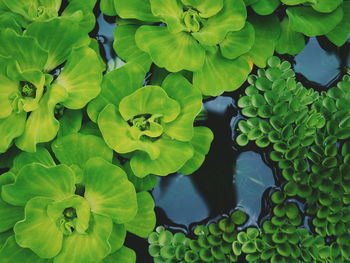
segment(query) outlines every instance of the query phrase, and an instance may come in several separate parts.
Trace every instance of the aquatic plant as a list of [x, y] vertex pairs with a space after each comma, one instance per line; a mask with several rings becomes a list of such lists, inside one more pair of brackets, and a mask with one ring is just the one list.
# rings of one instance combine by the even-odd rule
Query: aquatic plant
[[[1, 176], [0, 223], [0, 231], [7, 239], [0, 251], [0, 257], [3, 262], [74, 262], [113, 262], [122, 260], [124, 262], [135, 262], [135, 253], [123, 245], [127, 231], [146, 238], [153, 229], [155, 224], [154, 203], [150, 193], [143, 191], [137, 192], [124, 171], [116, 165], [112, 164], [113, 151], [107, 147], [102, 139], [93, 135], [85, 135], [77, 133], [61, 137], [52, 143], [52, 150], [60, 164], [57, 164], [45, 148], [40, 148], [34, 153], [22, 153], [15, 158], [13, 168]], [[30, 261], [26, 261], [26, 257], [30, 257]]]
[[143, 177], [149, 174], [160, 175], [164, 176], [179, 170], [185, 173], [192, 173], [202, 164], [205, 155], [208, 151], [213, 137], [212, 132], [207, 127], [193, 127], [194, 120], [201, 110], [202, 104], [202, 97], [200, 91], [189, 83], [187, 79], [180, 74], [171, 74], [163, 81], [162, 86], [150, 85], [143, 86], [145, 73], [141, 65], [134, 63], [130, 63], [106, 74], [103, 81], [101, 94], [89, 104], [88, 111], [90, 118], [97, 123], [107, 144], [118, 153], [130, 160], [130, 166], [134, 174], [138, 177]]
[[[78, 25], [73, 24], [68, 20], [56, 18], [46, 22], [35, 22], [29, 25], [25, 32], [18, 33], [11, 29], [5, 29], [0, 31], [0, 62], [0, 73], [2, 92], [0, 99], [2, 107], [0, 115], [0, 153], [5, 152], [11, 145], [14, 140], [16, 145], [20, 150], [34, 152], [38, 143], [51, 141], [55, 137], [59, 129], [59, 121], [54, 117], [64, 114], [64, 109], [81, 109], [100, 92], [100, 85], [103, 68], [99, 57], [93, 49], [89, 47], [90, 39], [88, 35], [82, 31]], [[51, 32], [50, 36], [46, 32]]]

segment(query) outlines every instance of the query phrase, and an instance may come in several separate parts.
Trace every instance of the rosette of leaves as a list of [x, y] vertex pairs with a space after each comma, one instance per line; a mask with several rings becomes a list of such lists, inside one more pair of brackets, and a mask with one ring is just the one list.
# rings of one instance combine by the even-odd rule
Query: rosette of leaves
[[201, 110], [202, 104], [202, 97], [200, 91], [191, 85], [185, 77], [178, 73], [171, 74], [163, 81], [162, 86], [151, 85], [143, 86], [145, 73], [142, 66], [134, 63], [127, 63], [126, 65], [106, 74], [103, 81], [101, 94], [88, 105], [88, 114], [93, 121], [97, 122], [104, 139], [109, 146], [124, 157], [130, 160], [130, 166], [134, 174], [138, 177], [143, 177], [149, 174], [153, 174], [162, 176], [179, 171], [188, 175], [200, 167], [209, 149], [213, 136], [212, 132], [207, 127], [193, 127], [194, 120]]
[[312, 37], [324, 35], [337, 46], [341, 46], [346, 42], [350, 35], [350, 1], [346, 0], [326, 1], [314, 0], [246, 0], [246, 4], [250, 6], [256, 13], [263, 16], [272, 14], [274, 12], [280, 7], [286, 9], [287, 16], [284, 17], [281, 22], [281, 34], [276, 47], [276, 51], [281, 54], [285, 54], [286, 53], [294, 55], [299, 53], [305, 47], [305, 40], [304, 36]]
[[136, 257], [134, 252], [123, 245], [127, 231], [146, 238], [153, 229], [155, 224], [154, 203], [150, 193], [143, 191], [137, 192], [124, 171], [116, 165], [112, 164], [113, 151], [106, 145], [102, 139], [93, 135], [85, 135], [77, 133], [61, 137], [52, 144], [52, 150], [60, 164], [56, 163], [48, 151], [44, 148], [40, 148], [34, 153], [22, 153], [15, 158], [12, 169], [1, 176], [0, 223], [0, 234], [2, 242], [6, 239], [0, 251], [0, 258], [5, 262], [70, 262], [74, 263], [119, 262], [135, 262]]
[[60, 16], [69, 19], [74, 23], [79, 24], [81, 30], [85, 32], [89, 32], [94, 28], [96, 20], [93, 13], [93, 9], [96, 3], [96, 0], [88, 0], [83, 2], [78, 0], [68, 0], [66, 4], [63, 0], [21, 0], [17, 1], [7, 0], [0, 0], [0, 27], [11, 25], [18, 28], [26, 28], [33, 22], [39, 21], [40, 22], [47, 21]]
[[182, 233], [176, 233], [174, 234], [162, 227], [157, 227], [155, 232], [151, 233], [148, 239], [150, 244], [149, 249], [150, 256], [154, 257], [154, 263], [173, 262], [214, 262], [218, 263], [229, 262], [236, 262], [237, 258], [233, 253], [231, 248], [232, 242], [236, 240], [237, 236], [236, 227], [244, 224], [247, 220], [247, 216], [244, 212], [237, 210], [228, 217], [223, 218], [218, 222], [211, 223], [207, 226], [203, 225], [197, 226], [194, 231], [196, 239], [191, 239], [187, 237]]
[[29, 25], [25, 32], [16, 32], [10, 28], [1, 30], [0, 35], [0, 68], [1, 90], [0, 103], [2, 107], [0, 114], [0, 153], [5, 152], [14, 141], [17, 147], [25, 151], [35, 151], [38, 143], [51, 141], [55, 137], [59, 128], [59, 123], [55, 116], [55, 112], [57, 117], [63, 114], [65, 108], [72, 109], [81, 109], [100, 92], [100, 86], [103, 68], [99, 57], [95, 51], [89, 47], [90, 37], [68, 19], [60, 18], [55, 18], [46, 22], [35, 22]]
[[170, 1], [154, 0], [134, 0], [130, 1], [106, 0], [101, 2], [102, 11], [110, 15], [118, 14], [123, 20], [116, 21], [121, 25], [116, 28], [115, 39], [116, 43], [115, 48], [118, 54], [124, 59], [129, 61], [141, 56], [148, 57], [159, 67], [164, 68], [170, 72], [178, 72], [184, 70], [193, 72], [193, 85], [200, 89], [204, 95], [216, 96], [226, 91], [233, 91], [242, 85], [251, 69], [251, 63], [247, 53], [251, 50], [254, 44], [255, 34], [253, 25], [246, 22], [247, 14], [243, 0], [236, 0], [232, 1], [226, 0], [205, 0], [201, 1], [193, 0]]

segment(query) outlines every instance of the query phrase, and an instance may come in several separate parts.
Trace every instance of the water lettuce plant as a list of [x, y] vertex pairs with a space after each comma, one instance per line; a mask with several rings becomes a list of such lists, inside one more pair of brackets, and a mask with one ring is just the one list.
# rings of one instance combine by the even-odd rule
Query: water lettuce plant
[[[10, 28], [0, 30], [0, 62], [1, 95], [0, 100], [2, 107], [0, 115], [0, 153], [4, 152], [15, 142], [16, 146], [22, 150], [34, 152], [38, 143], [51, 141], [55, 137], [59, 129], [59, 122], [55, 117], [55, 113], [63, 114], [63, 109], [81, 109], [100, 92], [100, 86], [103, 68], [98, 54], [89, 46], [90, 38], [85, 32], [80, 30], [80, 26], [74, 24], [68, 19], [59, 17], [45, 22], [32, 22], [24, 32], [17, 32]], [[51, 32], [49, 36], [46, 32]]]
[[[145, 191], [136, 192], [135, 188], [121, 167], [112, 164], [113, 152], [98, 136], [77, 133], [61, 137], [52, 144], [52, 149], [59, 164], [56, 163], [48, 151], [44, 148], [40, 148], [34, 153], [22, 153], [16, 157], [12, 169], [1, 176], [0, 223], [0, 231], [7, 239], [0, 251], [0, 257], [3, 262], [70, 262], [74, 263], [119, 262], [135, 262], [135, 253], [130, 249], [123, 246], [127, 231], [146, 238], [153, 229], [155, 224], [154, 203], [150, 194]], [[30, 257], [30, 261], [26, 261], [26, 257]]]
[[143, 86], [145, 75], [143, 67], [135, 63], [128, 63], [124, 66], [112, 71], [105, 75], [100, 95], [89, 104], [88, 111], [90, 118], [97, 123], [107, 144], [118, 153], [130, 160], [130, 166], [134, 174], [138, 177], [143, 177], [149, 174], [160, 175], [164, 176], [182, 169], [183, 173], [190, 173], [198, 169], [204, 160], [204, 156], [208, 152], [213, 136], [211, 130], [205, 127], [193, 127], [194, 120], [201, 110], [202, 104], [201, 92], [190, 84], [187, 79], [178, 73], [170, 74], [163, 82], [161, 86], [153, 85]]

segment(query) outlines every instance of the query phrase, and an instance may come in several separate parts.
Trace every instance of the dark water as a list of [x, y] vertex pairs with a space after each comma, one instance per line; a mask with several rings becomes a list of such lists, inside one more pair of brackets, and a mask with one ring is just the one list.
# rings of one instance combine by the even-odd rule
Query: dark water
[[[237, 147], [234, 141], [236, 126], [239, 120], [243, 118], [240, 114], [235, 102], [244, 89], [242, 88], [236, 92], [226, 93], [221, 96], [206, 101], [204, 105], [207, 112], [205, 120], [198, 123], [212, 129], [215, 136], [211, 149], [202, 167], [192, 175], [186, 176], [179, 174], [175, 174], [159, 178], [159, 184], [152, 192], [156, 205], [157, 225], [164, 225], [170, 229], [181, 231], [190, 234], [194, 226], [215, 220], [237, 207], [249, 214], [250, 218], [246, 225], [258, 225], [262, 218], [268, 216], [270, 212], [268, 199], [270, 190], [277, 187], [280, 183], [279, 171], [268, 160], [266, 152], [252, 145], [245, 147]], [[297, 79], [307, 87], [324, 90], [339, 81], [350, 65], [349, 42], [339, 49], [324, 38], [310, 38], [305, 48], [298, 56], [280, 56], [292, 63], [297, 74]], [[115, 27], [114, 18], [108, 17], [98, 14], [98, 24], [93, 34], [101, 45], [101, 52], [107, 62], [109, 70], [120, 66], [124, 63], [117, 57], [112, 48], [113, 40], [113, 32]], [[126, 245], [137, 251], [139, 263], [149, 263], [153, 262], [147, 251], [148, 245], [146, 241], [128, 234]], [[303, 210], [303, 204], [299, 203], [300, 207]]]

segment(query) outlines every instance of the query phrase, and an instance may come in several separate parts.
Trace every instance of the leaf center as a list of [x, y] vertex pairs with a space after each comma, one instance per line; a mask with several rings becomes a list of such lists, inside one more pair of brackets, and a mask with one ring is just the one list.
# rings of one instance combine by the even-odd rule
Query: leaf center
[[183, 12], [183, 22], [185, 25], [188, 32], [198, 32], [201, 28], [203, 25], [204, 20], [202, 19], [204, 18], [200, 17], [199, 11], [196, 10], [191, 8], [189, 8]]
[[19, 86], [21, 87], [19, 87], [22, 97], [27, 98], [27, 97], [31, 98], [35, 98], [36, 97], [36, 93], [37, 89], [34, 84], [31, 83], [27, 81], [20, 81]]

